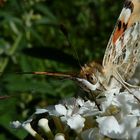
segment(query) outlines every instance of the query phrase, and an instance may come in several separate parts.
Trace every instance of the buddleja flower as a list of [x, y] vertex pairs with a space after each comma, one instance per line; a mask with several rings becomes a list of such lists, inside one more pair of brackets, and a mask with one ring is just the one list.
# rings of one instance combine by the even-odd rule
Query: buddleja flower
[[96, 106], [95, 108], [95, 103], [89, 102], [91, 101], [87, 101], [85, 102], [84, 100], [80, 99], [81, 98], [75, 99], [74, 98], [69, 100], [68, 100], [64, 102], [62, 103], [64, 104], [61, 104], [55, 105], [55, 110], [59, 113], [60, 119], [61, 117], [62, 122], [66, 122], [69, 127], [74, 130], [78, 132], [80, 132], [84, 126], [85, 119], [84, 116], [91, 116], [91, 114], [94, 115], [99, 113], [98, 109], [97, 108]]
[[[109, 139], [128, 140], [136, 140], [140, 139], [140, 129], [139, 125], [140, 117], [140, 104], [134, 97], [134, 96], [127, 91], [120, 92], [118, 89], [112, 89], [101, 94], [103, 95], [99, 97], [98, 96], [97, 101], [100, 105], [100, 111], [94, 101], [89, 100], [85, 101], [80, 98], [74, 98], [66, 99], [62, 101], [58, 104], [53, 106], [49, 106], [45, 109], [37, 109], [33, 116], [30, 119], [23, 123], [17, 122], [12, 123], [15, 128], [23, 128], [27, 131], [38, 140], [43, 139], [42, 133], [45, 133], [47, 138], [56, 140], [58, 139], [63, 140], [67, 139], [86, 140], [102, 140], [108, 137]], [[38, 126], [43, 132], [41, 133], [34, 130], [31, 125], [34, 120], [35, 116], [39, 115], [43, 117], [38, 120]], [[138, 94], [139, 90], [133, 90], [133, 94]], [[48, 124], [54, 123], [53, 127]], [[71, 133], [72, 130], [76, 133]]]

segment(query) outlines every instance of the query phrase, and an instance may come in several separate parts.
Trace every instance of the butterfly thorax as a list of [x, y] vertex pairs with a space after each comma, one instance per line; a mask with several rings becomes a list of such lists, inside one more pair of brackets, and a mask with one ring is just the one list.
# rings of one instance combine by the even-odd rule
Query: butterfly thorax
[[[119, 73], [117, 69], [117, 66], [115, 66], [110, 63], [111, 64], [107, 63], [109, 64], [104, 67], [103, 68], [104, 78], [105, 76], [103, 83], [104, 81], [104, 85], [107, 85], [105, 86], [107, 90], [108, 88], [108, 90], [114, 88], [118, 87], [119, 88], [123, 87], [122, 86], [120, 83], [120, 78], [117, 73]], [[124, 79], [123, 75], [120, 76]]]

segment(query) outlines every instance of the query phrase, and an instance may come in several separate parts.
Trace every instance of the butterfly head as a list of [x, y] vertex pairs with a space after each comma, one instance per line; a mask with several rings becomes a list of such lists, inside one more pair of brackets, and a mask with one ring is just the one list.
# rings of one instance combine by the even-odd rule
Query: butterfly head
[[103, 85], [101, 85], [102, 82], [104, 78], [103, 71], [103, 70], [102, 66], [94, 62], [90, 63], [86, 65], [83, 67], [82, 68], [81, 72], [80, 70], [79, 78], [77, 78], [77, 80], [82, 88], [86, 91], [88, 92], [91, 91], [101, 90], [103, 89]]

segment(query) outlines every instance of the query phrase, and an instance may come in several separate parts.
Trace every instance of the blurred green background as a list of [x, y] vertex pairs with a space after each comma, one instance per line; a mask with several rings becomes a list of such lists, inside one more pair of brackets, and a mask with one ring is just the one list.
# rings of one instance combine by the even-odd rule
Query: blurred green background
[[[66, 79], [36, 75], [26, 75], [16, 74], [16, 72], [43, 71], [58, 72], [75, 73], [79, 71], [80, 67], [79, 63], [82, 65], [93, 60], [101, 62], [103, 57], [106, 46], [110, 36], [123, 5], [123, 1], [121, 0], [114, 1], [110, 0], [79, 0], [73, 1], [69, 0], [65, 1], [55, 0], [0, 0], [0, 70], [1, 74], [0, 85], [0, 96], [10, 95], [11, 97], [6, 99], [0, 100], [0, 140], [14, 140], [23, 139], [27, 134], [22, 130], [18, 131], [10, 128], [9, 123], [12, 121], [17, 120], [24, 121], [39, 107], [44, 108], [48, 105], [55, 104], [61, 99], [73, 96], [79, 92], [79, 87], [72, 81]], [[79, 60], [78, 62], [75, 51], [76, 50]]]

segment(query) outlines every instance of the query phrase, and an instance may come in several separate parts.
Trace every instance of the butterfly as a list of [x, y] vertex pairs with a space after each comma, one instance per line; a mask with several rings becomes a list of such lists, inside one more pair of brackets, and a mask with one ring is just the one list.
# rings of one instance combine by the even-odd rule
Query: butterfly
[[[108, 90], [116, 86], [122, 87], [123, 86], [129, 90], [128, 86], [132, 86], [125, 81], [129, 80], [132, 77], [134, 73], [140, 59], [140, 0], [125, 0], [124, 5], [116, 24], [116, 25], [112, 34], [109, 40], [104, 56], [102, 65], [99, 64], [95, 62], [94, 61], [82, 67], [80, 73], [77, 75], [72, 75], [60, 73], [42, 72], [32, 72], [32, 74], [44, 74], [54, 76], [60, 76], [69, 78], [77, 81], [84, 90], [88, 92], [93, 91], [101, 91]], [[24, 73], [28, 74], [30, 73], [26, 72]]]
[[83, 68], [81, 72], [82, 77], [86, 78], [91, 83], [97, 86], [91, 86], [91, 89], [98, 88], [100, 89], [102, 86], [106, 89], [108, 89], [110, 84], [113, 81], [119, 82], [121, 84], [125, 86], [132, 86], [125, 82], [125, 81], [129, 80], [133, 75], [140, 59], [140, 1], [138, 0], [125, 0], [124, 5], [117, 22], [114, 30], [111, 36], [104, 55], [102, 66], [94, 62], [91, 63]]

